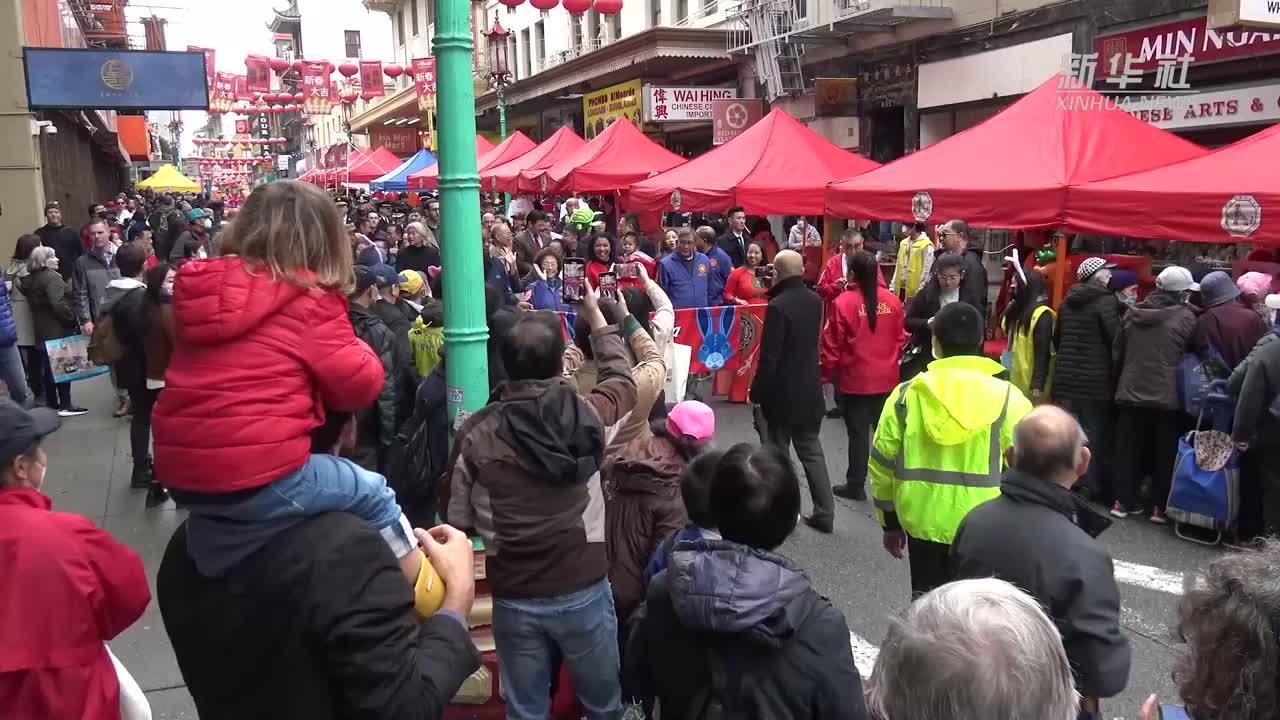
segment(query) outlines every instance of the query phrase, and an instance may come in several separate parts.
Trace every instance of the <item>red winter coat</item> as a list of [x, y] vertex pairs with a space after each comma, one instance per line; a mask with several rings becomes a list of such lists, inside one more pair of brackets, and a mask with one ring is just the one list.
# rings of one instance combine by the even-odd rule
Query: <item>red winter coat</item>
[[197, 492], [227, 493], [265, 485], [302, 466], [310, 456], [310, 432], [323, 422], [324, 410], [355, 411], [369, 406], [378, 396], [385, 375], [377, 354], [355, 336], [348, 315], [348, 303], [339, 292], [305, 288], [272, 279], [269, 270], [249, 270], [240, 258], [231, 256], [187, 262], [177, 274], [173, 303], [177, 341], [153, 415], [155, 476], [166, 486]]
[[51, 511], [51, 499], [31, 488], [10, 488], [0, 491], [0, 588], [0, 675], [0, 718], [120, 720], [119, 689], [116, 674], [104, 643], [121, 633], [140, 617], [151, 598], [143, 563], [137, 554], [79, 515]]
[[882, 286], [877, 288], [878, 317], [875, 332], [871, 330], [865, 312], [865, 301], [862, 293], [855, 286], [837, 296], [831, 306], [831, 312], [822, 334], [820, 349], [820, 363], [823, 382], [832, 382], [836, 390], [842, 394], [869, 395], [888, 393], [899, 383], [899, 354], [908, 336], [905, 330], [905, 314], [902, 304], [893, 292]]

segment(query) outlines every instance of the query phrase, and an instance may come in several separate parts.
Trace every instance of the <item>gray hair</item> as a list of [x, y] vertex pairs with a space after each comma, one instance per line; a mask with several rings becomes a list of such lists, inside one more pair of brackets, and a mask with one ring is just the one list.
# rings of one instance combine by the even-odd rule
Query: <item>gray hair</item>
[[900, 617], [894, 620], [876, 662], [871, 683], [871, 704], [881, 720], [1076, 720], [1079, 701], [1060, 634], [1035, 599], [1003, 580], [979, 579], [949, 583], [921, 597]]
[[40, 246], [33, 249], [27, 261], [29, 269], [33, 272], [48, 267], [50, 260], [57, 256], [53, 248], [45, 246]]
[[424, 239], [426, 245], [438, 247], [438, 242], [433, 233], [429, 232], [423, 222], [411, 222], [405, 228], [405, 233], [411, 231], [415, 232]]

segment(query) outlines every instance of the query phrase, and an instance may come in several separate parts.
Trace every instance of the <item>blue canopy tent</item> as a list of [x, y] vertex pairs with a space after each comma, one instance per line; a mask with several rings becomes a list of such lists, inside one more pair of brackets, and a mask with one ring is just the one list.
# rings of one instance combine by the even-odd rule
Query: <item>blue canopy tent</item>
[[370, 182], [371, 190], [392, 191], [407, 191], [406, 179], [410, 173], [416, 172], [436, 163], [437, 159], [431, 152], [421, 148], [418, 152], [392, 171]]

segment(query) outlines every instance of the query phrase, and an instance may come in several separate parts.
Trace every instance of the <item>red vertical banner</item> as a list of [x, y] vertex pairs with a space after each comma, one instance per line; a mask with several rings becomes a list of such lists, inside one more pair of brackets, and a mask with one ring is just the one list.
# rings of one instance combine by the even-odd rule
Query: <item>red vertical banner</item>
[[430, 106], [436, 91], [436, 66], [434, 57], [414, 58], [411, 63], [411, 69], [419, 102], [419, 108], [424, 109]]
[[236, 101], [249, 100], [253, 98], [252, 93], [249, 92], [247, 82], [247, 76], [242, 74], [233, 75], [234, 81], [233, 96]]
[[216, 72], [214, 82], [211, 88], [209, 108], [210, 112], [221, 113], [228, 112], [234, 103], [234, 87], [235, 77], [233, 73]]
[[368, 99], [385, 95], [382, 67], [381, 61], [360, 61], [359, 66], [359, 74], [361, 89], [361, 95], [364, 99]]
[[309, 114], [328, 114], [332, 107], [332, 97], [328, 66], [326, 62], [306, 62], [303, 69], [303, 78], [304, 110]]
[[207, 80], [209, 87], [213, 86], [215, 71], [215, 56], [216, 50], [212, 48], [204, 48], [188, 45], [186, 51], [193, 52], [201, 52], [204, 54]]
[[259, 55], [248, 55], [245, 60], [247, 89], [251, 93], [266, 93], [271, 91], [271, 76], [267, 57]]

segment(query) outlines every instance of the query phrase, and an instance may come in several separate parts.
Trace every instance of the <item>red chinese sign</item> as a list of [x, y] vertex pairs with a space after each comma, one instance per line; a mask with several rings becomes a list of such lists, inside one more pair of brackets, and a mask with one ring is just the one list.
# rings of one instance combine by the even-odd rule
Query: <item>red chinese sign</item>
[[1208, 29], [1206, 17], [1202, 17], [1169, 23], [1123, 33], [1098, 36], [1095, 41], [1094, 50], [1097, 54], [1097, 75], [1111, 76], [1113, 61], [1118, 75], [1127, 69], [1133, 71], [1148, 71], [1157, 69], [1162, 59], [1167, 61], [1187, 57], [1195, 64], [1280, 52], [1280, 32], [1269, 32], [1246, 28], [1226, 29]]
[[721, 145], [736, 137], [762, 118], [763, 110], [760, 99], [720, 99], [712, 101], [713, 145]]
[[327, 62], [308, 62], [304, 64], [302, 81], [304, 99], [303, 103], [305, 112], [309, 114], [327, 114], [331, 111], [333, 99]]
[[436, 65], [434, 56], [427, 58], [414, 58], [411, 63], [411, 69], [419, 102], [419, 107], [424, 109], [429, 106], [436, 92]]
[[359, 66], [359, 74], [361, 90], [361, 96], [366, 99], [385, 95], [382, 66], [381, 61], [360, 61]]
[[235, 74], [222, 72], [216, 72], [210, 91], [209, 112], [220, 113], [229, 112], [235, 101], [234, 89], [235, 85]]
[[247, 77], [245, 74], [234, 74], [234, 86], [233, 93], [234, 99], [238, 101], [245, 100], [252, 100], [254, 95], [248, 90]]
[[419, 148], [419, 137], [417, 129], [413, 127], [384, 127], [370, 128], [370, 140], [373, 147], [382, 147], [398, 156], [407, 156], [416, 153]]
[[248, 91], [252, 93], [266, 93], [271, 91], [271, 76], [267, 57], [260, 55], [250, 55], [245, 59], [246, 71], [246, 82]]

